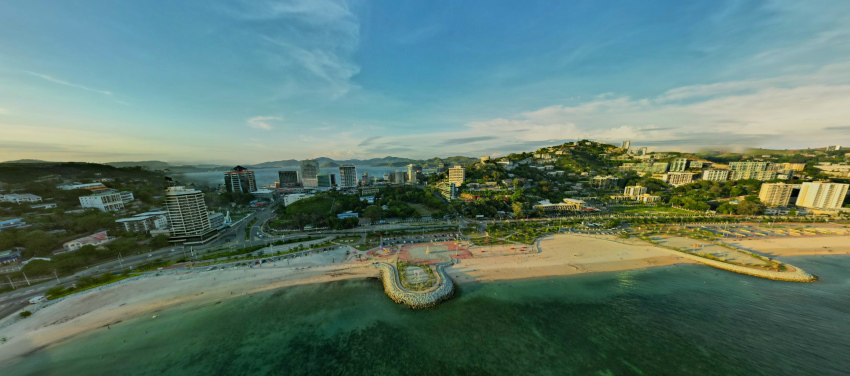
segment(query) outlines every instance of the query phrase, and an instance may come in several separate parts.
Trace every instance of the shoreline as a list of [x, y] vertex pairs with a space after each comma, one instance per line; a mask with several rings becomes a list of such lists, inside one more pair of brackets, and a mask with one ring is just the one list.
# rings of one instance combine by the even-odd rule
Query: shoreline
[[[329, 263], [330, 254], [300, 266], [244, 268], [203, 272], [197, 271], [182, 274], [177, 271], [168, 271], [124, 281], [69, 296], [36, 310], [31, 317], [22, 320], [14, 314], [0, 321], [0, 329], [7, 342], [0, 344], [0, 368], [46, 348], [117, 323], [179, 306], [214, 304], [223, 300], [293, 286], [354, 279], [380, 278], [380, 271], [369, 263]], [[515, 280], [570, 276], [591, 273], [612, 272], [682, 264], [698, 263], [637, 239], [619, 239], [614, 237], [561, 234], [540, 239], [540, 253], [522, 253], [507, 246], [475, 247], [469, 249], [475, 256], [445, 269], [446, 274], [458, 285]], [[833, 238], [827, 247], [781, 251], [783, 257], [850, 254], [850, 245], [837, 247], [850, 237]], [[742, 240], [743, 247], [764, 254], [779, 242], [767, 242], [763, 239]]]

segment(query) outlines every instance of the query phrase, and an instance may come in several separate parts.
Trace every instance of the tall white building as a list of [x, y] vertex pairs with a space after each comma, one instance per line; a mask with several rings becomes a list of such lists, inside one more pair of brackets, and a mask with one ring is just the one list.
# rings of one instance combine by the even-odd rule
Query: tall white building
[[204, 199], [204, 195], [201, 191], [180, 186], [169, 187], [166, 193], [166, 206], [168, 214], [168, 218], [171, 225], [171, 242], [186, 242], [190, 243], [203, 242], [212, 238], [214, 231], [211, 226], [207, 209]]
[[352, 165], [343, 165], [339, 167], [340, 175], [339, 187], [343, 188], [352, 188], [357, 186], [357, 176], [356, 167]]
[[311, 160], [303, 160], [301, 163], [301, 176], [304, 189], [305, 188], [318, 188], [318, 182], [319, 164], [317, 160], [313, 159]]
[[87, 196], [83, 196], [79, 197], [80, 204], [84, 208], [96, 208], [102, 211], [116, 211], [124, 209], [124, 205], [121, 194], [118, 192], [102, 192]]
[[630, 146], [630, 141], [623, 141], [622, 146], [621, 148], [625, 150], [629, 150]]
[[796, 202], [797, 206], [810, 208], [833, 209], [841, 208], [847, 194], [850, 185], [846, 184], [823, 182], [806, 182], [802, 184], [800, 192]]
[[802, 186], [796, 184], [774, 183], [763, 183], [759, 193], [759, 198], [766, 206], [777, 207], [781, 207], [788, 206], [794, 189], [798, 189]]
[[421, 172], [423, 168], [419, 165], [414, 164], [410, 164], [407, 166], [408, 174], [408, 179], [410, 183], [415, 184], [418, 182], [418, 176]]
[[463, 184], [465, 178], [465, 174], [463, 166], [457, 165], [453, 167], [449, 168], [448, 174], [449, 174], [448, 178], [448, 182], [454, 184], [458, 187]]
[[124, 226], [125, 231], [132, 232], [141, 232], [146, 233], [155, 230], [163, 230], [168, 228], [168, 211], [155, 211], [153, 212], [140, 213], [128, 218], [123, 218], [115, 221]]

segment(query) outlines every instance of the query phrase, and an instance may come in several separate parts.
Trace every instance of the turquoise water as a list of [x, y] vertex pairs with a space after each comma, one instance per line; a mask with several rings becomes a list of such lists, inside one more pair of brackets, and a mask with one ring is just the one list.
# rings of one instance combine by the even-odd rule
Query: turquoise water
[[662, 267], [645, 270], [463, 286], [458, 297], [432, 310], [412, 311], [389, 301], [377, 280], [350, 281], [290, 288], [200, 307], [179, 308], [128, 321], [37, 352], [0, 373], [4, 375], [412, 375], [524, 375], [848, 375], [850, 363], [850, 256], [791, 258], [792, 263], [820, 276], [822, 282], [807, 284], [768, 281], [694, 265]]

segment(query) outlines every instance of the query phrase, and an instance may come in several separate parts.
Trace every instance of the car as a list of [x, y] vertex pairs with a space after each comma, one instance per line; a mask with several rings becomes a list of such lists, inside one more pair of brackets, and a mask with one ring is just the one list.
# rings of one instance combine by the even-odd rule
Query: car
[[210, 267], [209, 267], [205, 270], [207, 271], [211, 271], [216, 269], [218, 267], [212, 266]]

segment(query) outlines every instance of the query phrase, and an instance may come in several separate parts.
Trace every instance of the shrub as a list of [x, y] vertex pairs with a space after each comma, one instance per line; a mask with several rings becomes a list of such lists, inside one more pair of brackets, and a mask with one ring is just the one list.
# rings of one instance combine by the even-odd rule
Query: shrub
[[19, 313], [20, 317], [25, 318], [30, 317], [32, 314], [32, 312], [28, 311], [23, 311]]

